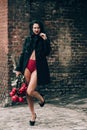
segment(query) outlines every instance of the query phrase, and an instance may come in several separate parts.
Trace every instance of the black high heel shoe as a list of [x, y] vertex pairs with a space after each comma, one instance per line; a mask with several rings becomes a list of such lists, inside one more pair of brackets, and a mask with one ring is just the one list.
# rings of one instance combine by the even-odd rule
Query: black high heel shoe
[[36, 112], [35, 115], [35, 120], [34, 121], [30, 120], [30, 122], [29, 120], [30, 126], [34, 126], [35, 125], [35, 121], [37, 116], [36, 117]]
[[45, 103], [45, 99], [44, 102], [41, 102], [39, 103], [40, 107], [44, 107]]
[[31, 121], [30, 119], [30, 126], [34, 126], [35, 125], [35, 121]]
[[[40, 107], [44, 107], [45, 104], [45, 99], [43, 98], [44, 99], [44, 101], [43, 102], [39, 102]], [[40, 94], [42, 97], [43, 97], [43, 96], [44, 95]]]

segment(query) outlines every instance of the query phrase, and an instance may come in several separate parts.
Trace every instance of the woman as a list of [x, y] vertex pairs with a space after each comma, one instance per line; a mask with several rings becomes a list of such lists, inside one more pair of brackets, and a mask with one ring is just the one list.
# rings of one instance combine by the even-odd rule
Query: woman
[[27, 101], [29, 105], [30, 110], [32, 115], [31, 116], [30, 125], [34, 126], [33, 125], [35, 124], [36, 114], [34, 108], [34, 106], [33, 97], [37, 98], [40, 102], [39, 104], [42, 108], [44, 106], [45, 102], [45, 101], [42, 95], [38, 92], [36, 90], [37, 85], [44, 85], [49, 83], [50, 82], [50, 78], [48, 66], [46, 56], [48, 56], [50, 52], [50, 42], [46, 34], [44, 31], [42, 23], [39, 21], [33, 21], [30, 25], [30, 37], [27, 37], [25, 40], [25, 41], [21, 55], [19, 61], [19, 63], [16, 69], [16, 76], [17, 76], [22, 73], [25, 77], [25, 79], [27, 83]]

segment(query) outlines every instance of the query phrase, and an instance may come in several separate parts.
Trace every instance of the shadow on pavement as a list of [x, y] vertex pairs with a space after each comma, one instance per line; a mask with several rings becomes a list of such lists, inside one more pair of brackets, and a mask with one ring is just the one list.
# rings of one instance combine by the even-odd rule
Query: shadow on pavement
[[48, 100], [47, 103], [50, 104], [57, 105], [55, 106], [68, 107], [74, 109], [81, 109], [87, 113], [87, 94], [83, 94], [79, 93], [81, 94], [72, 94], [64, 95], [57, 97], [53, 99]]

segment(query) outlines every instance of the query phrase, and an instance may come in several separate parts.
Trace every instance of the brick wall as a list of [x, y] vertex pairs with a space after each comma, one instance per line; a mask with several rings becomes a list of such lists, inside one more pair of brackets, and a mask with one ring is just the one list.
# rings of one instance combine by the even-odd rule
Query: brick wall
[[8, 7], [7, 0], [0, 0], [0, 102], [3, 100], [6, 95], [7, 92], [8, 94]]
[[14, 60], [16, 63], [21, 52], [23, 43], [26, 36], [28, 36], [29, 31], [28, 26], [29, 28], [29, 8], [30, 10], [29, 5], [28, 6], [26, 0], [22, 0], [22, 2], [17, 0], [11, 1], [13, 0], [0, 0], [0, 71], [1, 69], [0, 78], [0, 102], [1, 104], [3, 98], [3, 102], [4, 100], [6, 104], [8, 104], [9, 98], [7, 98], [10, 90], [12, 89], [11, 84], [11, 80], [13, 80], [15, 76], [14, 72], [13, 72], [15, 65]]
[[68, 1], [62, 0], [53, 0], [55, 1], [47, 0], [46, 1], [40, 0], [32, 0], [30, 6], [30, 20], [35, 19], [39, 19], [43, 21], [46, 26], [45, 25], [48, 35], [49, 35], [51, 40], [52, 52], [49, 58], [48, 59], [49, 63], [50, 71], [52, 82], [50, 88], [48, 85], [48, 93], [53, 92], [53, 95], [56, 96], [62, 93], [77, 93], [79, 90], [82, 91], [86, 89], [86, 85], [85, 85], [87, 77], [87, 66], [86, 68], [87, 62], [87, 50], [86, 46], [87, 38], [86, 36], [87, 32], [87, 26], [86, 22], [87, 22], [86, 16], [87, 8], [87, 4], [85, 0], [84, 3], [80, 0], [66, 0]]
[[9, 67], [9, 78], [10, 76], [9, 83], [12, 84], [10, 83], [12, 78], [14, 78], [14, 76], [15, 76], [13, 72], [15, 65], [17, 62], [22, 49], [22, 46], [24, 42], [25, 37], [28, 36], [29, 32], [29, 14], [30, 16], [29, 11], [29, 6], [27, 6], [26, 0], [22, 0], [22, 2], [17, 0], [14, 1], [10, 0], [8, 2], [8, 29], [9, 45], [8, 44], [9, 51], [9, 55], [8, 59]]
[[13, 76], [14, 78], [13, 67], [13, 56], [17, 60], [22, 48], [22, 46], [24, 39], [29, 33], [29, 28], [28, 30], [29, 23], [31, 20], [36, 19], [43, 21], [46, 30], [51, 40], [51, 43], [52, 51], [49, 57], [48, 58], [49, 65], [51, 77], [51, 82], [50, 86], [47, 86], [46, 89], [45, 93], [50, 94], [51, 92], [53, 96], [57, 96], [62, 93], [76, 93], [79, 91], [87, 92], [84, 90], [87, 90], [86, 86], [87, 72], [87, 47], [86, 49], [87, 39], [86, 35], [87, 33], [87, 17], [86, 19], [87, 6], [86, 8], [87, 3], [86, 1], [82, 2], [82, 0], [55, 0], [53, 1], [49, 0], [43, 1], [45, 0], [21, 0], [23, 1], [14, 0], [16, 1], [8, 0], [8, 34], [9, 42], [8, 47], [9, 51], [8, 55], [9, 73], [9, 80], [8, 78], [9, 84], [9, 90], [10, 88], [10, 81]]

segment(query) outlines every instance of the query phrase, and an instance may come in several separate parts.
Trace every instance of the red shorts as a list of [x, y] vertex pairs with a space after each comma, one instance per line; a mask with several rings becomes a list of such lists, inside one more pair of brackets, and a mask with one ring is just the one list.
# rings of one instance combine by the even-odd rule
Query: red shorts
[[36, 60], [29, 59], [27, 66], [27, 67], [31, 73], [35, 70], [36, 70]]

